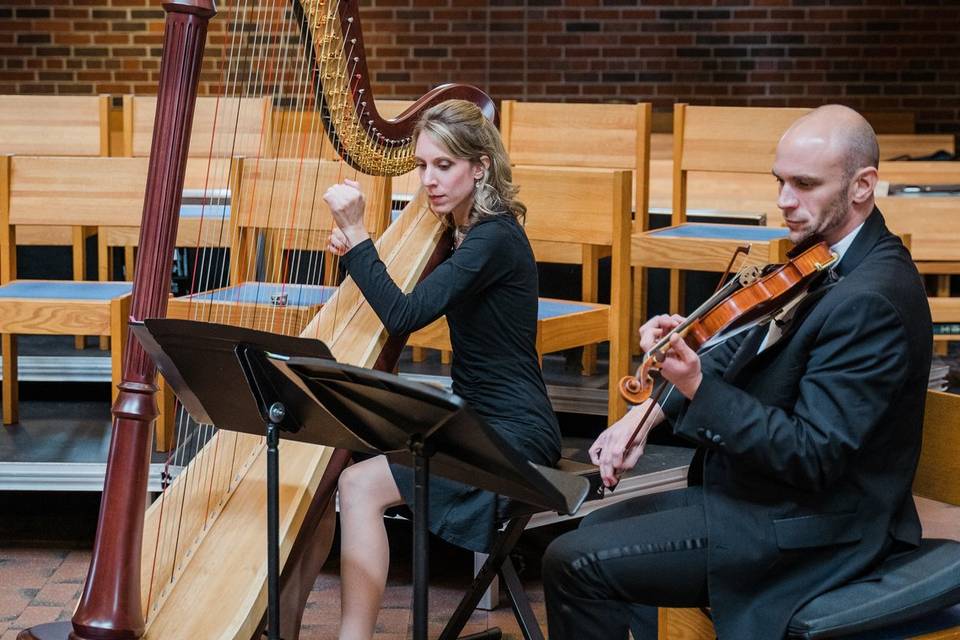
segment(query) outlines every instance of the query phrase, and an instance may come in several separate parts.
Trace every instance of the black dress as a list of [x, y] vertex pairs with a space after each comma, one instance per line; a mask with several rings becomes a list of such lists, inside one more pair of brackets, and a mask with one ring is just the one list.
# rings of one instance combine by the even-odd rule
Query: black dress
[[[371, 241], [362, 242], [343, 256], [342, 262], [390, 334], [404, 334], [424, 327], [445, 313], [448, 322], [453, 352], [451, 371], [453, 392], [460, 396], [521, 453], [535, 463], [554, 466], [560, 455], [560, 436], [557, 422], [546, 392], [535, 347], [538, 303], [538, 285], [536, 265], [530, 245], [520, 224], [510, 215], [483, 218], [471, 228], [458, 248], [408, 294], [404, 294], [389, 276]], [[494, 494], [437, 477], [430, 478], [430, 529], [445, 540], [474, 551], [487, 551], [496, 529], [497, 513], [501, 501]], [[413, 496], [413, 473], [408, 467], [390, 465], [401, 495], [409, 505]]]

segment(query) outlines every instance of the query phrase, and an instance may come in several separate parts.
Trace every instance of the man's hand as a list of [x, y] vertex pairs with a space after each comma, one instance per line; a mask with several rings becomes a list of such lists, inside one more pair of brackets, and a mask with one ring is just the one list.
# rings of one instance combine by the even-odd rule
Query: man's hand
[[[670, 337], [669, 345], [659, 365], [661, 373], [665, 379], [671, 383], [688, 399], [692, 399], [702, 380], [701, 365], [699, 357], [677, 333]], [[663, 314], [652, 318], [640, 328], [640, 345], [644, 352], [649, 352], [664, 336], [682, 323], [685, 319], [678, 315], [669, 315]]]
[[628, 450], [627, 446], [630, 439], [651, 403], [648, 399], [647, 401], [632, 408], [625, 416], [609, 427], [598, 437], [589, 450], [591, 461], [599, 467], [602, 480], [605, 486], [613, 487], [617, 484], [622, 473], [634, 467], [643, 453], [650, 430], [664, 418], [658, 406], [654, 408], [643, 427], [639, 431], [636, 438]]
[[663, 336], [677, 327], [685, 320], [682, 316], [675, 314], [671, 315], [665, 314], [661, 314], [651, 318], [639, 328], [639, 342], [641, 349], [645, 352], [650, 351]]
[[674, 385], [688, 400], [692, 400], [702, 381], [701, 363], [698, 355], [686, 343], [679, 335], [675, 334], [670, 337], [670, 348], [660, 368], [663, 377]]
[[[353, 247], [370, 237], [363, 223], [365, 204], [363, 195], [359, 188], [359, 183], [345, 178], [344, 183], [331, 186], [325, 193], [323, 197], [330, 209], [336, 224], [342, 232], [347, 245], [339, 256]], [[334, 250], [333, 241], [331, 236], [330, 249]]]

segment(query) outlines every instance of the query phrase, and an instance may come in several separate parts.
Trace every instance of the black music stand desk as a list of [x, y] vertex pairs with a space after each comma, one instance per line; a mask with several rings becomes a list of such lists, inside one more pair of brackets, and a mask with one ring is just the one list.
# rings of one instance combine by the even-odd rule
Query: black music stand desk
[[322, 342], [215, 324], [182, 320], [156, 319], [130, 325], [193, 419], [221, 428], [267, 436], [268, 494], [268, 637], [278, 639], [279, 558], [278, 541], [278, 441], [280, 437], [370, 454], [384, 453], [390, 461], [412, 466], [415, 470], [414, 513], [414, 638], [427, 638], [427, 519], [429, 476], [431, 472], [547, 510], [573, 515], [590, 491], [587, 479], [529, 462], [517, 452], [456, 395], [388, 373], [337, 363]]

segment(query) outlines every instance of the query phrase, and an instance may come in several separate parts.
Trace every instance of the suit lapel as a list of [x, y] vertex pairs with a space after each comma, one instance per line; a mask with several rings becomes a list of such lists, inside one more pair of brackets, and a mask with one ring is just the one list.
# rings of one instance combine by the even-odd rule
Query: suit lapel
[[723, 376], [724, 380], [731, 382], [734, 380], [742, 368], [752, 359], [756, 356], [757, 351], [767, 332], [768, 326], [766, 322], [751, 329], [734, 355], [729, 364]]

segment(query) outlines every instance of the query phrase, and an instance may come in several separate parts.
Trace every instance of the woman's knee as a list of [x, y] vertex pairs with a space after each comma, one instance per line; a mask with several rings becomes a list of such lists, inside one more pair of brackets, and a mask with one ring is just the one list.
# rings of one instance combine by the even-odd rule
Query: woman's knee
[[363, 504], [373, 508], [385, 509], [396, 503], [398, 495], [393, 478], [389, 471], [389, 467], [383, 459], [372, 458], [353, 465], [341, 472], [338, 481], [338, 490], [340, 494], [341, 507]]

